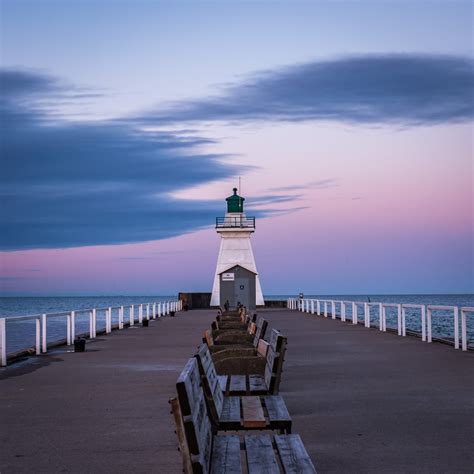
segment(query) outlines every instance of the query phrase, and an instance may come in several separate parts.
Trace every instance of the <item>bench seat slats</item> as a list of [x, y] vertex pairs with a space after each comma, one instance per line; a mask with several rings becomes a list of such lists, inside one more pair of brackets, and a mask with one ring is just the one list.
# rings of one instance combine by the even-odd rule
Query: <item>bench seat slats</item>
[[236, 423], [240, 424], [241, 419], [240, 412], [240, 397], [236, 396], [229, 397], [225, 397], [224, 399], [222, 411], [218, 422], [227, 423]]
[[250, 392], [255, 394], [260, 393], [264, 394], [268, 392], [268, 388], [266, 383], [264, 377], [259, 375], [250, 375], [249, 378], [249, 384]]
[[263, 397], [264, 401], [267, 411], [270, 422], [277, 421], [286, 421], [291, 422], [291, 417], [286, 406], [284, 401], [282, 397], [277, 395], [267, 396]]
[[242, 423], [245, 428], [265, 428], [267, 424], [260, 397], [256, 396], [250, 396], [241, 398], [242, 408]]
[[275, 441], [280, 459], [286, 474], [306, 474], [317, 473], [299, 435], [295, 434], [288, 435], [275, 435]]
[[236, 435], [227, 435], [223, 436], [218, 436], [214, 437], [214, 441], [212, 459], [211, 474], [241, 474], [240, 445], [240, 438]]
[[251, 436], [249, 435], [245, 437], [245, 442], [247, 458], [247, 465], [249, 474], [274, 474], [280, 472], [273, 448], [271, 437], [268, 435]]
[[229, 392], [233, 394], [245, 394], [246, 390], [246, 376], [244, 375], [231, 375], [230, 378]]

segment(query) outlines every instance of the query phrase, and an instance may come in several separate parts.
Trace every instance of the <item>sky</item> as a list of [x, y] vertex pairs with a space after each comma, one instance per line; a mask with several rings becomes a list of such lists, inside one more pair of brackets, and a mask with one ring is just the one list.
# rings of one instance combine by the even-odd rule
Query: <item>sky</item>
[[246, 198], [246, 214], [257, 218], [252, 242], [264, 295], [307, 293], [320, 294], [474, 293], [474, 193], [473, 142], [474, 92], [473, 43], [474, 7], [471, 1], [259, 1], [202, 2], [198, 1], [0, 0], [0, 148], [1, 152], [0, 295], [168, 295], [183, 291], [211, 291], [219, 244], [214, 218], [225, 214], [225, 199], [241, 179], [240, 194]]

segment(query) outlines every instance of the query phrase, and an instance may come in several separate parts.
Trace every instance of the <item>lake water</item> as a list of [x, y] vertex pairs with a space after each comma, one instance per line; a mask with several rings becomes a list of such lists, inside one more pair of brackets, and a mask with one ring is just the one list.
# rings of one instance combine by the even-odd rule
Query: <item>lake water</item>
[[[33, 347], [35, 342], [35, 322], [30, 320], [24, 321], [12, 321], [8, 317], [63, 312], [76, 311], [76, 334], [89, 331], [89, 315], [86, 310], [93, 308], [103, 308], [134, 305], [175, 300], [177, 296], [101, 296], [98, 297], [0, 297], [0, 317], [7, 317], [7, 353], [12, 353], [24, 348]], [[454, 295], [309, 295], [305, 294], [305, 298], [353, 301], [368, 301], [369, 297], [371, 302], [425, 304], [465, 307], [474, 307], [474, 295], [470, 294]], [[441, 311], [433, 314], [433, 337], [439, 337], [449, 339], [453, 338], [454, 330], [452, 313]], [[52, 342], [66, 338], [66, 316], [48, 319], [47, 342]], [[419, 311], [407, 309], [406, 318], [406, 326], [409, 331], [421, 332], [421, 324]], [[387, 327], [397, 329], [396, 309], [387, 309]], [[474, 345], [474, 314], [468, 316], [468, 339], [470, 345]], [[97, 314], [97, 324], [98, 330], [105, 328], [105, 310], [99, 310]], [[266, 295], [265, 300], [284, 300], [297, 295]], [[372, 307], [371, 314], [372, 323], [378, 325], [378, 307]], [[112, 311], [112, 324], [118, 324], [118, 309]], [[363, 325], [364, 317], [360, 308], [358, 319]], [[347, 305], [346, 315], [351, 318], [351, 306]], [[125, 313], [125, 321], [128, 321], [128, 308]], [[135, 307], [135, 316], [139, 309]]]

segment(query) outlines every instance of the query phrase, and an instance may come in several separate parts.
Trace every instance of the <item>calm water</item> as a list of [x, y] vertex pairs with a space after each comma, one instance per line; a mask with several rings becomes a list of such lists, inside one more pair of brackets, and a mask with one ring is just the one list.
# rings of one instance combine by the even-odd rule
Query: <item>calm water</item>
[[[89, 331], [89, 317], [87, 312], [80, 314], [81, 310], [122, 306], [137, 305], [143, 303], [175, 300], [177, 296], [103, 296], [100, 297], [0, 297], [0, 317], [7, 317], [71, 311], [76, 311], [76, 334]], [[470, 294], [460, 295], [308, 295], [304, 294], [306, 298], [343, 300], [348, 301], [368, 301], [369, 296], [372, 302], [426, 304], [474, 307], [474, 295]], [[11, 321], [7, 320], [7, 352], [11, 353], [21, 349], [34, 346], [35, 340], [35, 321]], [[448, 312], [436, 312], [433, 316], [433, 336], [452, 339], [454, 331], [452, 314]], [[66, 338], [66, 316], [48, 319], [48, 343]], [[418, 311], [407, 309], [406, 320], [407, 330], [421, 332], [421, 319]], [[387, 327], [397, 329], [396, 309], [387, 309]], [[474, 345], [474, 315], [468, 317], [468, 337], [470, 345]], [[105, 311], [97, 311], [97, 322], [98, 330], [105, 328]], [[269, 300], [284, 300], [297, 295], [268, 295], [264, 297]], [[378, 325], [378, 308], [374, 306], [371, 310], [371, 323]], [[118, 323], [118, 310], [113, 310], [112, 314], [113, 324]], [[361, 308], [357, 319], [363, 324], [364, 318]], [[348, 304], [346, 315], [351, 318], [351, 308]], [[125, 321], [128, 321], [128, 310], [125, 310]], [[136, 316], [139, 308], [135, 308]]]

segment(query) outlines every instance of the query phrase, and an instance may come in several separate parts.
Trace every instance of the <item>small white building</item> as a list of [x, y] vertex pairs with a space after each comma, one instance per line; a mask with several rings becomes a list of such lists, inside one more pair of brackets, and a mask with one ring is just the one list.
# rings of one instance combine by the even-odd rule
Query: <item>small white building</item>
[[[255, 231], [255, 217], [246, 217], [243, 207], [245, 199], [237, 194], [237, 188], [233, 188], [234, 194], [226, 199], [227, 205], [227, 212], [224, 217], [216, 217], [216, 231], [221, 237], [221, 241], [211, 299], [211, 306], [223, 306], [227, 299], [232, 308], [239, 302], [252, 309], [258, 306], [264, 306], [264, 301], [250, 239], [251, 234]], [[248, 284], [240, 278], [233, 278], [231, 269], [237, 266], [243, 268], [255, 275], [255, 279], [249, 279]], [[233, 292], [229, 290], [229, 284], [232, 280], [236, 286]], [[255, 281], [255, 291], [252, 287], [247, 292], [246, 284], [252, 285]], [[226, 280], [225, 291], [221, 283], [222, 279]], [[245, 301], [245, 295], [249, 295], [250, 301]]]

